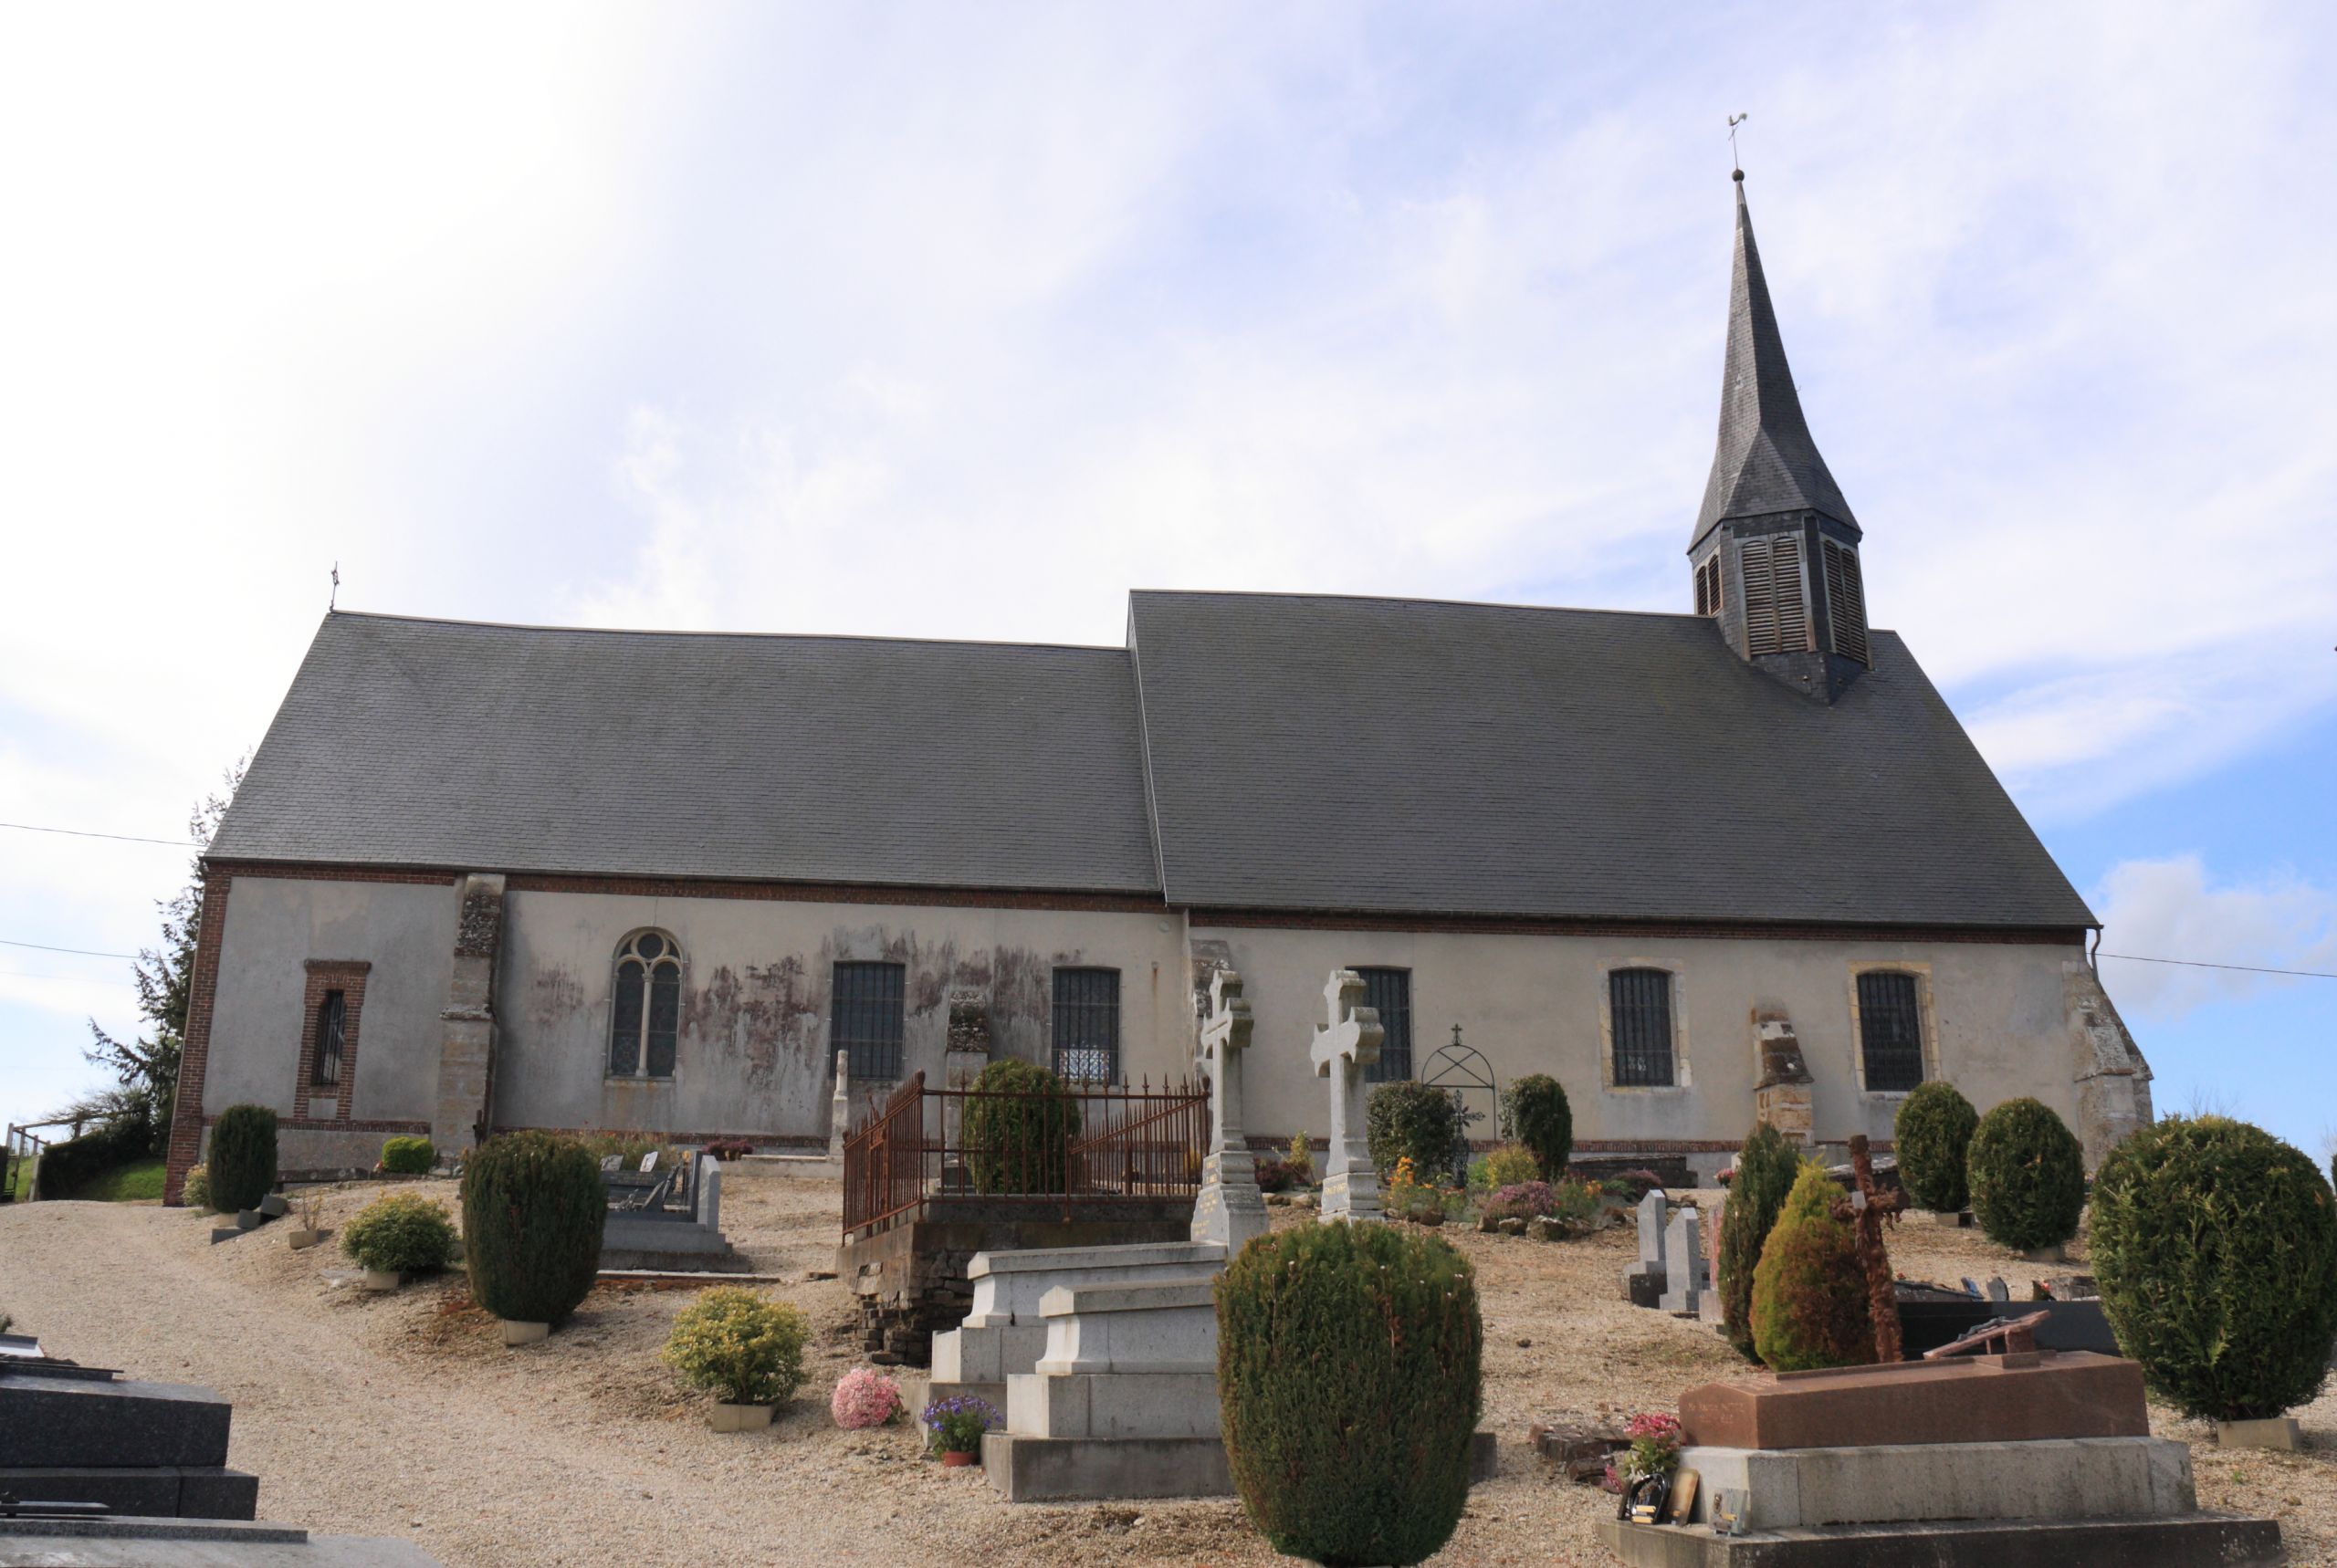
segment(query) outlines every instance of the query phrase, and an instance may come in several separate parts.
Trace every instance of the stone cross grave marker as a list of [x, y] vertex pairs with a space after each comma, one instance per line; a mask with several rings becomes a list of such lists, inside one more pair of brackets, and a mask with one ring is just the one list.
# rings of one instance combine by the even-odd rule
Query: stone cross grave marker
[[834, 1068], [834, 1086], [832, 1097], [828, 1156], [840, 1169], [844, 1159], [844, 1150], [850, 1117], [849, 1096], [849, 1051], [840, 1050], [835, 1052]]
[[1217, 1243], [1236, 1253], [1249, 1239], [1268, 1230], [1268, 1220], [1242, 1123], [1242, 1063], [1251, 1040], [1253, 1019], [1238, 972], [1221, 967], [1210, 979], [1210, 1014], [1201, 1032], [1201, 1052], [1195, 1064], [1210, 1082], [1210, 1145], [1203, 1162], [1202, 1187], [1196, 1199], [1189, 1235], [1192, 1241]]
[[1321, 1191], [1321, 1211], [1326, 1218], [1373, 1220], [1382, 1218], [1378, 1182], [1365, 1140], [1366, 1071], [1377, 1063], [1385, 1031], [1374, 1009], [1362, 1005], [1365, 984], [1354, 969], [1333, 970], [1324, 989], [1329, 1025], [1315, 1029], [1310, 1056], [1317, 1075], [1331, 1079], [1329, 1148]]
[[1688, 1205], [1672, 1216], [1662, 1240], [1666, 1281], [1660, 1301], [1661, 1309], [1680, 1315], [1697, 1316], [1702, 1291], [1709, 1288], [1703, 1273], [1704, 1254], [1701, 1242], [1700, 1216], [1693, 1207]]

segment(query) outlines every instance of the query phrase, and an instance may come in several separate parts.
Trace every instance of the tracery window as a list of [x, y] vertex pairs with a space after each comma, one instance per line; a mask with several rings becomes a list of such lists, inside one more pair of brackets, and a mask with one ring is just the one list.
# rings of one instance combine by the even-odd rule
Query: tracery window
[[608, 1071], [612, 1077], [670, 1078], [675, 1073], [683, 957], [671, 936], [651, 929], [631, 936], [617, 953]]

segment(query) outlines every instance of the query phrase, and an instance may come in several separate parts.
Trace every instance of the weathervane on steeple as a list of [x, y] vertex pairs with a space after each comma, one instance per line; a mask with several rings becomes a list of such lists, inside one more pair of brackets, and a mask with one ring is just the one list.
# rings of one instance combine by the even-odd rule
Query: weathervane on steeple
[[1733, 180], [1742, 182], [1744, 175], [1738, 152], [1736, 137], [1737, 128], [1749, 118], [1749, 111], [1731, 114], [1728, 119], [1728, 137], [1732, 148]]
[[329, 613], [333, 612], [337, 607], [337, 592], [340, 582], [337, 559], [330, 570], [330, 580], [331, 587], [329, 595]]

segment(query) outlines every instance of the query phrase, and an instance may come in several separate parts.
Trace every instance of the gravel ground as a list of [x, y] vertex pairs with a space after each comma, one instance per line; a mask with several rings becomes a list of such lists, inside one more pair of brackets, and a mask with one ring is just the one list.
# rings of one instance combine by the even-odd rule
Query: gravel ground
[[[832, 1265], [841, 1190], [836, 1183], [770, 1177], [727, 1184], [725, 1226], [757, 1268], [795, 1281], [770, 1290], [805, 1310], [816, 1331], [806, 1389], [767, 1434], [717, 1436], [656, 1355], [689, 1291], [604, 1287], [546, 1344], [506, 1351], [456, 1276], [378, 1297], [361, 1292], [333, 1245], [292, 1253], [278, 1225], [213, 1249], [204, 1217], [149, 1206], [66, 1203], [0, 1207], [0, 1304], [54, 1352], [149, 1378], [207, 1385], [236, 1404], [230, 1462], [261, 1475], [260, 1515], [331, 1531], [409, 1537], [452, 1568], [522, 1563], [700, 1568], [706, 1561], [1227, 1564], [1275, 1563], [1231, 1501], [1049, 1507], [998, 1503], [977, 1470], [945, 1471], [924, 1460], [913, 1429], [839, 1432], [825, 1413], [825, 1391], [859, 1358], [852, 1302], [843, 1284], [805, 1278]], [[1476, 1489], [1457, 1535], [1435, 1563], [1601, 1563], [1589, 1527], [1612, 1503], [1602, 1492], [1554, 1479], [1523, 1445], [1535, 1418], [1675, 1408], [1679, 1392], [1740, 1364], [1711, 1330], [1622, 1303], [1618, 1281], [1632, 1252], [1626, 1229], [1560, 1246], [1446, 1230], [1477, 1264], [1488, 1322], [1484, 1420], [1503, 1439], [1500, 1477]], [[2154, 1429], [2192, 1441], [2202, 1504], [2278, 1516], [2296, 1563], [2337, 1563], [2337, 1391], [2300, 1411], [2312, 1447], [2300, 1455], [2221, 1453], [2207, 1428], [2154, 1408]], [[1972, 1232], [1906, 1228], [1892, 1236], [1893, 1263], [1910, 1278], [2005, 1275], [2020, 1299], [2035, 1268]], [[380, 1188], [356, 1183], [327, 1190], [327, 1226], [338, 1225]], [[400, 1184], [452, 1201], [451, 1183]], [[1304, 1222], [1302, 1211], [1275, 1209], [1277, 1224]]]

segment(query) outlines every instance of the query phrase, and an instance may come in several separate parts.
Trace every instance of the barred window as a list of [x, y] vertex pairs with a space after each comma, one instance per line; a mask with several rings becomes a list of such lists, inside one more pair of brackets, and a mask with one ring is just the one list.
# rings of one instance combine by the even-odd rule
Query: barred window
[[676, 1059], [682, 955], [671, 936], [658, 931], [645, 931], [631, 936], [618, 952], [613, 1005], [608, 1072], [611, 1076], [671, 1078]]
[[1609, 1002], [1613, 1055], [1613, 1082], [1618, 1086], [1672, 1086], [1674, 1082], [1672, 973], [1661, 969], [1628, 968], [1609, 972]]
[[1117, 969], [1057, 967], [1053, 976], [1053, 1053], [1054, 1072], [1066, 1079], [1100, 1082], [1116, 1082], [1118, 1075], [1120, 973]]
[[344, 990], [333, 989], [327, 992], [319, 1009], [313, 1061], [312, 1084], [318, 1087], [337, 1086], [341, 1077], [346, 1035], [346, 1001]]
[[1366, 985], [1365, 1005], [1376, 1009], [1384, 1032], [1378, 1063], [1366, 1071], [1367, 1082], [1407, 1081], [1413, 1076], [1411, 1005], [1409, 969], [1364, 967], [1357, 971]]
[[1898, 971], [1865, 971], [1856, 977], [1865, 1083], [1868, 1091], [1892, 1092], [1911, 1091], [1923, 1082], [1923, 1043], [1916, 976]]
[[849, 1051], [849, 1071], [854, 1079], [896, 1080], [902, 1075], [905, 966], [887, 962], [839, 962], [833, 967], [831, 1049]]

